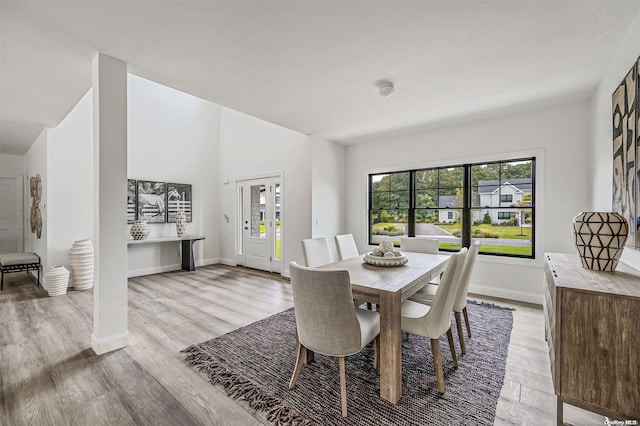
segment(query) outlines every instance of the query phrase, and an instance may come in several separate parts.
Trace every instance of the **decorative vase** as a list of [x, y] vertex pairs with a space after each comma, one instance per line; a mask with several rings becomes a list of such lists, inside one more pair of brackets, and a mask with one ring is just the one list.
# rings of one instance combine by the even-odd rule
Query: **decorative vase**
[[70, 272], [63, 266], [51, 266], [45, 275], [45, 282], [47, 287], [47, 291], [49, 296], [55, 296], [64, 295], [67, 291]]
[[94, 247], [92, 241], [88, 239], [84, 240], [75, 241], [69, 252], [69, 259], [74, 288], [77, 290], [83, 290], [92, 288], [94, 284]]
[[150, 230], [149, 226], [147, 222], [142, 220], [135, 220], [130, 230], [130, 232], [134, 240], [141, 240], [145, 239], [148, 235]]
[[175, 220], [176, 228], [178, 237], [182, 237], [184, 235], [186, 227], [186, 215], [184, 211], [182, 210], [178, 210], [177, 212], [176, 210]]
[[582, 212], [572, 219], [572, 230], [575, 240], [575, 244], [583, 266], [585, 268], [597, 271], [611, 271], [615, 270], [623, 250], [628, 235], [628, 224], [625, 218], [620, 214], [611, 212]]

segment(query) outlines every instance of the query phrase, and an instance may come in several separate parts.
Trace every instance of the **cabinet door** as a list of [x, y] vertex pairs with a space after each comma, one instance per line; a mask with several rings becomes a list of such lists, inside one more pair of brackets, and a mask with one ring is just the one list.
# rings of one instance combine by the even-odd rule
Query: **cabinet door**
[[637, 323], [640, 316], [640, 300], [603, 293], [595, 293], [564, 289], [560, 303], [562, 311], [561, 344], [561, 381], [562, 397], [582, 401], [595, 407], [619, 413], [625, 418], [640, 419], [640, 387], [638, 383], [638, 375], [640, 371], [640, 328]]

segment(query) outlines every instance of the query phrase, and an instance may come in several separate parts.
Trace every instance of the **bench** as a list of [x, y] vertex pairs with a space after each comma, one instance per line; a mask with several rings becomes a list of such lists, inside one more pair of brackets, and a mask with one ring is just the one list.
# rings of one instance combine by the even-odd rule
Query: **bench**
[[37, 278], [37, 284], [39, 287], [40, 275], [40, 257], [36, 254], [32, 252], [25, 252], [21, 253], [8, 253], [0, 254], [0, 269], [2, 276], [0, 283], [0, 291], [3, 290], [4, 280], [4, 276], [6, 273], [36, 270], [38, 271]]

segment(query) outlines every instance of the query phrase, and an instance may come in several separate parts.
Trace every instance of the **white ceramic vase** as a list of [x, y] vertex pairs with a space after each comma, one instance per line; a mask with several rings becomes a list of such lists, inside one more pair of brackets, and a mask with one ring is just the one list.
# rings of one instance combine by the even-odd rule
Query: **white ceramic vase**
[[620, 214], [611, 212], [582, 212], [572, 219], [571, 227], [574, 237], [575, 244], [583, 266], [585, 268], [597, 271], [614, 271], [620, 259], [628, 234], [628, 224], [625, 218]]
[[94, 284], [94, 247], [91, 240], [83, 240], [75, 241], [69, 253], [69, 258], [74, 289], [78, 290], [83, 290], [92, 288]]
[[134, 240], [144, 240], [148, 235], [150, 230], [149, 226], [147, 222], [142, 220], [135, 220], [131, 227], [130, 232]]
[[184, 211], [182, 210], [178, 210], [177, 212], [176, 210], [175, 220], [176, 228], [178, 237], [183, 237], [186, 229], [186, 215]]
[[47, 287], [47, 291], [49, 296], [58, 296], [66, 294], [70, 275], [69, 271], [63, 266], [51, 266], [45, 275], [45, 282]]

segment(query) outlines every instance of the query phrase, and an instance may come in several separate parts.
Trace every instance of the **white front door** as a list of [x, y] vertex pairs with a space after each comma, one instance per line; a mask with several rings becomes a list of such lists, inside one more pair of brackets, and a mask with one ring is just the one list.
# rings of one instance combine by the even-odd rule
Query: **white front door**
[[238, 263], [248, 267], [271, 272], [281, 272], [281, 230], [280, 199], [282, 185], [279, 176], [241, 181], [238, 185], [238, 195], [240, 202], [240, 232], [242, 236], [239, 240]]
[[0, 253], [13, 253], [22, 251], [22, 231], [19, 223], [21, 216], [18, 208], [19, 204], [18, 179], [14, 178], [0, 177]]

